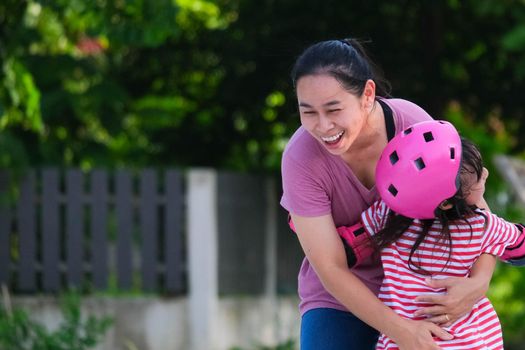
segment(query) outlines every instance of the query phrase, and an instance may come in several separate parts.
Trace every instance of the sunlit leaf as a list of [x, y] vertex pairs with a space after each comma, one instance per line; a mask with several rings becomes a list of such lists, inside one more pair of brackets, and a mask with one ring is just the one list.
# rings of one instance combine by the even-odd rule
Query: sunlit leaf
[[511, 51], [525, 51], [525, 23], [517, 26], [510, 31], [503, 37], [502, 42], [504, 48]]

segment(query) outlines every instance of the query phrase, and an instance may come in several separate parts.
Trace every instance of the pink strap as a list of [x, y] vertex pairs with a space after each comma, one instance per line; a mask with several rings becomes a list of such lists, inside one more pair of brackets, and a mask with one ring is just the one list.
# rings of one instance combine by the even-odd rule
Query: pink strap
[[374, 246], [370, 236], [368, 232], [360, 221], [354, 225], [349, 227], [343, 226], [337, 228], [337, 231], [346, 243], [348, 246], [352, 248], [355, 255], [356, 261], [354, 267], [359, 266], [363, 261], [371, 256], [374, 252]]
[[[374, 251], [374, 247], [371, 241], [371, 237], [360, 221], [360, 222], [352, 226], [342, 226], [337, 228], [337, 232], [343, 240], [347, 256], [347, 260], [351, 268], [358, 266], [367, 258], [371, 256]], [[288, 215], [288, 223], [292, 231], [296, 232], [293, 222], [290, 215]]]
[[515, 244], [512, 246], [507, 247], [502, 256], [501, 255], [501, 259], [505, 261], [513, 259], [521, 259], [525, 257], [525, 231], [524, 226], [520, 224], [516, 224], [517, 227], [521, 230], [521, 234]]

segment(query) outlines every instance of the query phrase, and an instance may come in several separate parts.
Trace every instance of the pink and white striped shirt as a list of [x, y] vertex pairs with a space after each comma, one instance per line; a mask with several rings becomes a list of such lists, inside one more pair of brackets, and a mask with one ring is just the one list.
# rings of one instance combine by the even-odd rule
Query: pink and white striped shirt
[[[479, 211], [479, 215], [470, 217], [463, 221], [457, 221], [449, 226], [452, 250], [449, 258], [449, 246], [447, 242], [437, 240], [441, 231], [441, 225], [436, 221], [423, 241], [412, 257], [412, 261], [429, 272], [430, 276], [411, 270], [409, 264], [409, 253], [423, 227], [420, 220], [415, 220], [407, 230], [397, 241], [381, 251], [381, 258], [385, 275], [380, 291], [379, 298], [388, 306], [401, 316], [408, 319], [423, 319], [414, 317], [414, 312], [427, 304], [414, 301], [417, 296], [423, 294], [445, 294], [445, 289], [433, 289], [424, 282], [429, 277], [436, 279], [451, 277], [468, 277], [473, 264], [481, 254], [486, 253], [501, 256], [508, 245], [514, 244], [520, 233], [519, 229], [513, 224], [507, 222], [491, 213]], [[435, 339], [438, 346], [443, 349], [504, 349], [500, 322], [490, 301], [485, 297], [474, 306], [472, 311], [445, 329], [455, 337], [450, 341]], [[371, 235], [382, 229], [388, 216], [389, 208], [381, 201], [377, 201], [361, 215], [363, 223]], [[397, 345], [382, 333], [375, 349], [398, 349]]]

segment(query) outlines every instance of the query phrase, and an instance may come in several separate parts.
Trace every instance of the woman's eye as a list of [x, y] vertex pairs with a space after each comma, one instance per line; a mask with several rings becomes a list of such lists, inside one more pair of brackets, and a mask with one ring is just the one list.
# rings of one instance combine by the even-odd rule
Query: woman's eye
[[332, 109], [327, 112], [331, 113], [335, 113], [341, 111], [341, 109]]

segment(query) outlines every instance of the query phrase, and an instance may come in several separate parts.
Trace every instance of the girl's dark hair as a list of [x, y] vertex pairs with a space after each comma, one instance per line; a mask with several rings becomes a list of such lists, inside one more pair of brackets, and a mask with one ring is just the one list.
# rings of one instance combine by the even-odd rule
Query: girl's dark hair
[[[483, 163], [481, 154], [476, 146], [468, 140], [461, 137], [462, 151], [461, 165], [458, 175], [458, 190], [452, 198], [447, 199], [448, 203], [452, 204], [452, 208], [447, 210], [443, 210], [438, 207], [435, 211], [435, 219], [430, 219], [420, 220], [420, 225], [414, 225], [419, 228], [418, 236], [411, 249], [409, 257], [409, 265], [410, 269], [416, 272], [424, 274], [429, 274], [418, 262], [413, 259], [416, 252], [420, 245], [428, 235], [431, 227], [436, 221], [441, 225], [441, 234], [435, 243], [436, 251], [448, 251], [448, 256], [445, 268], [449, 264], [452, 251], [452, 243], [449, 229], [449, 225], [460, 222], [466, 223], [471, 229], [472, 235], [472, 228], [467, 218], [477, 214], [473, 211], [477, 208], [467, 204], [465, 199], [468, 194], [469, 189], [463, 181], [461, 175], [466, 173], [475, 174], [478, 181], [481, 179], [483, 171]], [[379, 251], [387, 247], [398, 240], [415, 220], [390, 211], [385, 227], [375, 235], [373, 237], [374, 242]]]
[[370, 59], [361, 43], [355, 39], [344, 39], [342, 40], [330, 40], [317, 43], [307, 48], [299, 57], [296, 61], [291, 74], [292, 81], [295, 88], [299, 79], [307, 75], [326, 74], [332, 76], [349, 92], [359, 96], [363, 93], [366, 81], [370, 79], [374, 81], [376, 85], [376, 95], [386, 97], [390, 96], [390, 85], [388, 81], [384, 79], [380, 70]]

